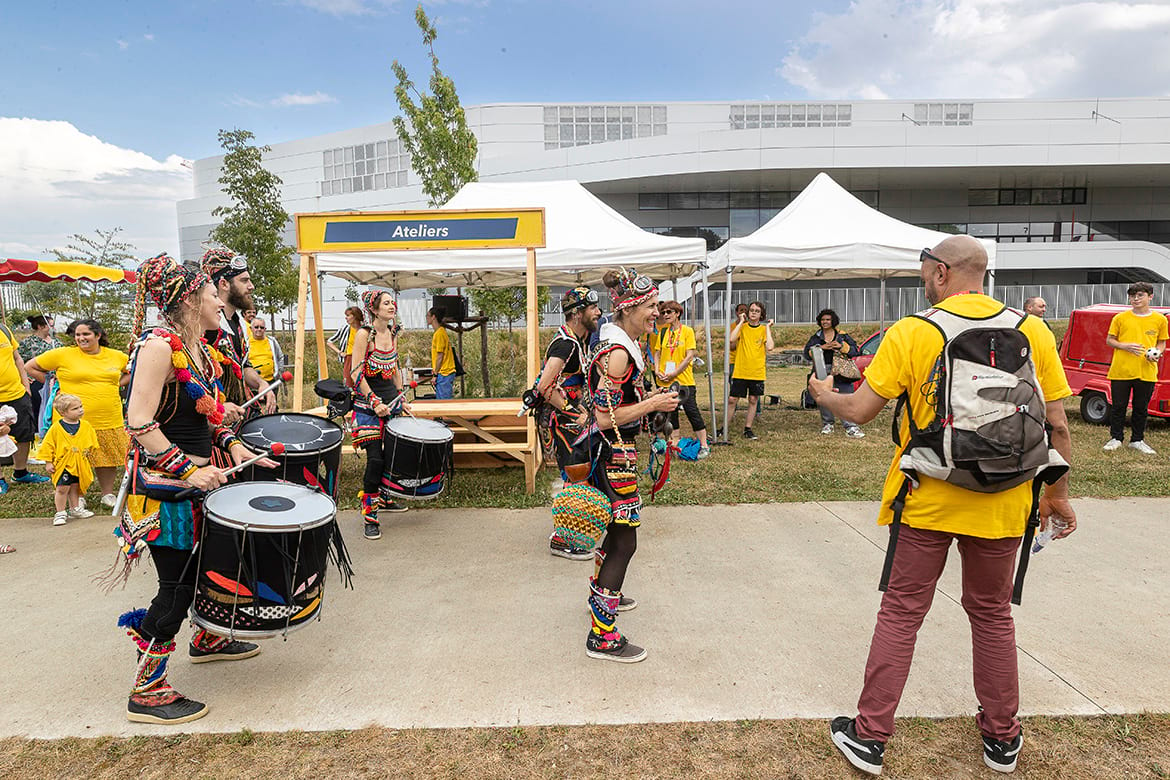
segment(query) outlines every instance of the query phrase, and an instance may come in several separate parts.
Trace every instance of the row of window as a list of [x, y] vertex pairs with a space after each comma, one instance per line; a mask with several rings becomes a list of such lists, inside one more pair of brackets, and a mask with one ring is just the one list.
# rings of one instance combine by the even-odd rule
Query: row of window
[[[685, 210], [708, 209], [772, 209], [777, 210], [785, 208], [801, 191], [765, 191], [763, 192], [683, 192], [661, 193], [639, 193], [638, 210]], [[850, 192], [872, 208], [878, 208], [878, 190], [860, 190]]]
[[913, 121], [918, 125], [939, 126], [952, 126], [971, 125], [973, 120], [973, 103], [953, 103], [915, 103]]
[[852, 115], [852, 104], [791, 103], [745, 103], [731, 105], [729, 115], [730, 128], [734, 130], [761, 128], [813, 127], [845, 127], [851, 125]]
[[970, 206], [1023, 205], [1081, 205], [1087, 203], [1087, 187], [1063, 187], [1061, 188], [1011, 188], [989, 189], [972, 189], [968, 191], [968, 202]]
[[393, 139], [325, 150], [323, 154], [323, 178], [321, 188], [321, 196], [326, 196], [406, 186], [411, 157], [397, 139]]
[[544, 137], [546, 150], [606, 142], [665, 135], [667, 131], [667, 109], [665, 105], [562, 105], [544, 107]]

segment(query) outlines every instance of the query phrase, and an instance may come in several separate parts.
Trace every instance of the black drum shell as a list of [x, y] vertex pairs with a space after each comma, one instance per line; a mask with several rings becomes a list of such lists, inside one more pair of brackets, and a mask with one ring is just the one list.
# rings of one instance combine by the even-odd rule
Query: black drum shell
[[381, 492], [385, 497], [413, 500], [424, 500], [434, 498], [441, 494], [451, 476], [453, 464], [453, 440], [438, 442], [422, 441], [397, 435], [388, 425], [383, 433], [383, 448], [385, 468], [381, 483]]
[[248, 446], [254, 446], [244, 435], [250, 430], [260, 429], [264, 431], [269, 441], [281, 441], [278, 428], [281, 422], [290, 418], [295, 422], [310, 423], [329, 433], [324, 438], [330, 441], [319, 448], [303, 449], [287, 449], [282, 454], [270, 456], [280, 464], [277, 468], [267, 468], [255, 465], [249, 466], [239, 472], [236, 481], [242, 482], [257, 481], [284, 481], [307, 486], [320, 490], [336, 501], [340, 490], [339, 484], [342, 440], [344, 436], [339, 426], [327, 419], [299, 413], [281, 413], [253, 418], [240, 427], [241, 438]]

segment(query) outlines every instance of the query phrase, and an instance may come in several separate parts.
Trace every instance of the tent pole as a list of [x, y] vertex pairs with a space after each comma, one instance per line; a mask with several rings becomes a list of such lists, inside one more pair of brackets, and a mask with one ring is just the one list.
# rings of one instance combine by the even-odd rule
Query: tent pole
[[[708, 292], [707, 265], [705, 261], [700, 265], [703, 288], [703, 318], [705, 333], [708, 387], [711, 404], [712, 422], [712, 435], [717, 438], [719, 429], [718, 424], [718, 415], [714, 392], [711, 325], [710, 318]], [[694, 290], [692, 282], [692, 296]]]
[[329, 378], [328, 353], [326, 345], [323, 321], [323, 310], [321, 288], [321, 281], [317, 272], [317, 263], [315, 255], [309, 255], [309, 275], [310, 283], [309, 292], [312, 298], [312, 306], [315, 325], [316, 344], [318, 352], [318, 380]]
[[879, 277], [879, 334], [883, 332], [885, 328], [885, 317], [886, 313], [885, 298], [886, 282], [884, 272]]
[[293, 405], [293, 410], [299, 412], [303, 410], [304, 352], [305, 333], [306, 297], [308, 293], [308, 283], [309, 261], [310, 255], [303, 253], [300, 257], [297, 308], [297, 315], [295, 327]]
[[725, 337], [725, 347], [722, 401], [725, 409], [723, 433], [723, 442], [730, 442], [728, 429], [730, 416], [728, 409], [730, 370], [730, 339], [732, 308], [731, 300], [732, 278], [733, 267], [728, 263], [725, 270], [726, 275], [725, 310]]
[[[525, 387], [532, 387], [537, 379], [539, 368], [539, 315], [537, 303], [537, 283], [536, 250], [530, 246], [527, 250], [526, 279], [527, 382]], [[527, 423], [527, 449], [524, 460], [525, 468], [526, 494], [532, 495], [536, 488], [536, 471], [539, 464], [537, 459], [539, 447], [535, 425], [535, 418], [531, 415], [526, 415]]]

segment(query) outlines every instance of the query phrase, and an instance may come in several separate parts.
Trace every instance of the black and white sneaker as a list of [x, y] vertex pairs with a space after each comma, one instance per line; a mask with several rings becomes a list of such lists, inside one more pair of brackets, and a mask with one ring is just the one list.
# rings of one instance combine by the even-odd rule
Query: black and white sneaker
[[885, 744], [879, 741], [862, 739], [857, 736], [853, 718], [842, 716], [833, 719], [830, 725], [830, 731], [832, 742], [855, 768], [872, 775], [881, 775]]
[[381, 538], [380, 524], [376, 522], [372, 522], [367, 520], [364, 526], [364, 538], [367, 540], [377, 540]]
[[743, 438], [750, 440], [758, 440], [759, 436], [755, 434], [751, 428], [745, 428], [743, 434]]
[[983, 756], [985, 764], [991, 769], [1005, 773], [1010, 773], [1015, 770], [1019, 754], [1022, 747], [1022, 732], [1010, 741], [999, 741], [986, 736], [982, 736], [983, 744]]

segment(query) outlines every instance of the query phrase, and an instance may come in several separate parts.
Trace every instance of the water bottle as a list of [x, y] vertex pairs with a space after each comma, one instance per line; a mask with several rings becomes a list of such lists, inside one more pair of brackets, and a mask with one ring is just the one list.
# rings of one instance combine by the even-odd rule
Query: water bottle
[[1067, 527], [1067, 523], [1059, 515], [1052, 515], [1049, 519], [1048, 528], [1040, 533], [1035, 537], [1032, 549], [1033, 554], [1039, 553], [1044, 548], [1053, 540], [1053, 537], [1060, 533]]

